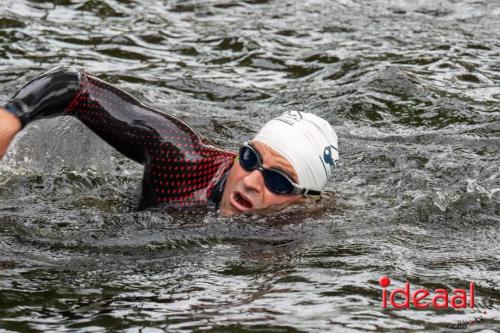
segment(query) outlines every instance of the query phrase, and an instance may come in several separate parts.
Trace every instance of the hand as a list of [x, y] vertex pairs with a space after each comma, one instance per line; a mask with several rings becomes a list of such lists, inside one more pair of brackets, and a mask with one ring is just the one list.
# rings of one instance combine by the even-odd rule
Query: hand
[[4, 109], [0, 108], [0, 160], [6, 152], [10, 143], [13, 139], [16, 134], [21, 130], [21, 122], [16, 116], [9, 112]]

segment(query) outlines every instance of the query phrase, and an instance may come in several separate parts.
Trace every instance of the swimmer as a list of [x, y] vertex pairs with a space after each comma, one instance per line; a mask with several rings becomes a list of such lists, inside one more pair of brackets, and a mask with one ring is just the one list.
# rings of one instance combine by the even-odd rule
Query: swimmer
[[91, 75], [84, 71], [66, 67], [58, 67], [32, 80], [15, 93], [6, 103], [0, 105], [0, 158], [4, 155], [16, 134], [29, 124], [39, 119], [65, 115], [75, 117], [122, 154], [144, 166], [140, 209], [164, 204], [193, 205], [215, 205], [223, 217], [268, 209], [278, 209], [290, 204], [305, 201], [309, 197], [318, 197], [335, 169], [339, 157], [336, 133], [327, 121], [310, 113], [290, 111], [266, 123], [253, 139], [242, 144], [238, 154], [216, 146], [204, 139], [186, 123], [166, 113], [147, 106], [122, 90]]

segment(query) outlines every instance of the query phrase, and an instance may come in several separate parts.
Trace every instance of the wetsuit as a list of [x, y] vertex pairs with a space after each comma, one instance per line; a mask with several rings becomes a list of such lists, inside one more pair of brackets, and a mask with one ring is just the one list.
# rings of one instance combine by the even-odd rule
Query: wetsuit
[[3, 107], [20, 119], [23, 127], [38, 119], [62, 115], [74, 116], [104, 140], [124, 155], [144, 165], [144, 173], [140, 209], [165, 203], [177, 203], [181, 205], [204, 204], [210, 203], [219, 204], [227, 175], [236, 155], [209, 143], [184, 122], [170, 115], [145, 105], [122, 90], [94, 77], [83, 71], [64, 67], [58, 67], [36, 78], [20, 89]]

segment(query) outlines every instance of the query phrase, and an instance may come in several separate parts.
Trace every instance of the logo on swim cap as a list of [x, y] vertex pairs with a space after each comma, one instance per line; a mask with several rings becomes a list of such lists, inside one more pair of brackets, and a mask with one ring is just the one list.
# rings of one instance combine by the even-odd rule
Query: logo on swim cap
[[292, 126], [303, 118], [302, 114], [298, 111], [289, 111], [282, 114], [282, 115], [274, 119], [281, 121], [287, 124]]
[[[333, 158], [332, 153], [332, 149], [337, 149], [331, 145], [324, 148], [323, 157], [322, 161], [328, 165], [330, 169], [331, 173], [333, 173], [336, 166], [335, 161]], [[326, 170], [326, 165], [325, 167], [325, 172]], [[328, 177], [328, 172], [327, 175]]]

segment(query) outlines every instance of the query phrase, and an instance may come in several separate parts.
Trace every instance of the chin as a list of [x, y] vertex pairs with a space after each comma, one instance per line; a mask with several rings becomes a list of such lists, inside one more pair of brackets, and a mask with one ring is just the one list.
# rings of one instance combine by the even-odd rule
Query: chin
[[220, 208], [219, 212], [220, 216], [224, 217], [228, 217], [238, 215], [242, 213], [238, 211], [229, 207], [230, 208]]

